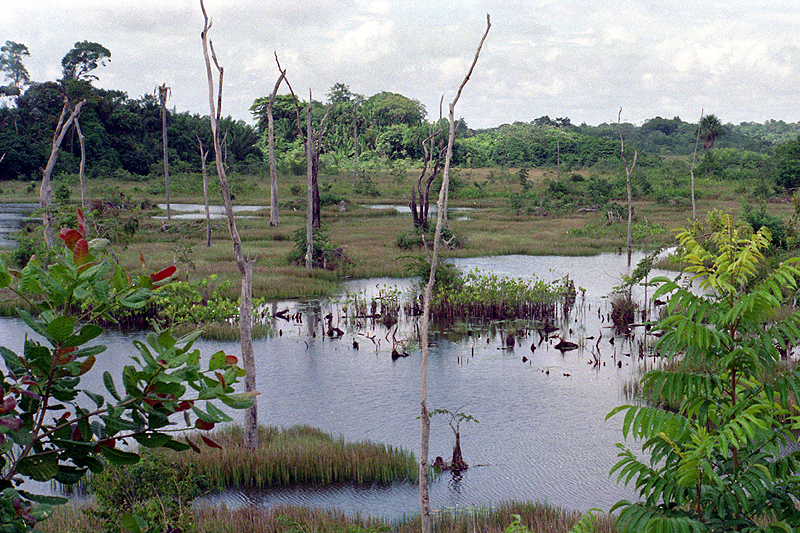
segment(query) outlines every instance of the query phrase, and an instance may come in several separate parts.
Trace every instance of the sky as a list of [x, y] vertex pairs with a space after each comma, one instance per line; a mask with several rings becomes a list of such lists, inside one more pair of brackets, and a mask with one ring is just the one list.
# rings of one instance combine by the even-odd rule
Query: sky
[[[209, 34], [221, 64], [225, 68], [222, 114], [253, 123], [249, 109], [255, 99], [270, 94], [279, 75], [275, 53], [299, 97], [324, 101], [334, 83], [346, 83], [352, 92], [368, 96], [387, 90], [421, 101], [431, 119], [438, 118], [442, 96], [447, 107], [468, 70], [490, 14], [492, 26], [475, 69], [455, 110], [471, 128], [487, 128], [517, 121], [528, 122], [542, 116], [570, 118], [573, 124], [615, 123], [617, 119], [638, 124], [657, 116], [697, 122], [701, 113], [713, 113], [725, 123], [776, 120], [800, 122], [800, 3], [795, 0], [613, 0], [407, 0], [403, 1], [245, 0], [204, 0], [213, 24]], [[179, 112], [209, 114], [208, 88], [200, 36], [204, 23], [199, 0], [0, 0], [0, 44], [9, 40], [26, 45], [31, 55], [23, 59], [33, 81], [51, 81], [61, 78], [61, 59], [79, 41], [97, 42], [111, 51], [111, 62], [95, 71], [99, 88], [123, 90], [136, 99], [165, 83], [172, 89], [168, 105]]]

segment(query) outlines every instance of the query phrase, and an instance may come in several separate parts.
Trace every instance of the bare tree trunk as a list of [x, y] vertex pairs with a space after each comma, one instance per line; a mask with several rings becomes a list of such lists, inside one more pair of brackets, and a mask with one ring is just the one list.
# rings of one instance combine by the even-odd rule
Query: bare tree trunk
[[420, 463], [419, 478], [421, 529], [422, 533], [431, 533], [429, 489], [429, 470], [428, 463], [429, 457], [430, 419], [427, 404], [427, 364], [429, 352], [429, 340], [430, 304], [439, 255], [443, 220], [443, 215], [447, 206], [447, 190], [449, 186], [449, 173], [455, 135], [455, 126], [454, 109], [459, 98], [476, 65], [480, 52], [491, 26], [489, 15], [487, 15], [487, 26], [478, 46], [473, 62], [467, 74], [462, 82], [454, 99], [449, 106], [449, 135], [444, 167], [442, 184], [439, 195], [436, 226], [429, 278], [425, 286], [423, 306], [423, 315], [420, 327], [420, 338], [422, 354], [421, 361], [420, 406]]
[[[254, 356], [252, 344], [252, 278], [254, 259], [244, 257], [241, 248], [241, 239], [238, 233], [234, 216], [229, 186], [219, 138], [219, 127], [221, 116], [222, 93], [224, 70], [218, 63], [213, 47], [213, 42], [208, 41], [208, 35], [211, 25], [202, 0], [201, 7], [204, 18], [204, 28], [201, 34], [208, 81], [211, 129], [214, 146], [216, 167], [219, 178], [226, 211], [228, 227], [233, 243], [234, 257], [242, 278], [239, 320], [243, 366], [246, 372], [245, 381], [245, 392], [253, 397], [253, 405], [246, 410], [244, 424], [244, 445], [251, 449], [258, 448], [258, 424]], [[217, 103], [215, 107], [213, 74], [209, 55], [209, 47], [216, 68], [219, 74]]]
[[39, 203], [43, 211], [44, 233], [46, 245], [48, 249], [53, 247], [54, 234], [53, 233], [53, 217], [50, 208], [52, 201], [52, 197], [51, 176], [57, 160], [59, 150], [67, 131], [72, 123], [76, 121], [82, 107], [85, 103], [85, 100], [80, 101], [68, 116], [69, 101], [65, 95], [63, 108], [55, 129], [51, 149], [51, 153], [43, 173], [42, 182], [40, 189], [40, 198]]
[[313, 269], [313, 204], [314, 200], [313, 187], [313, 143], [311, 140], [311, 103], [310, 101], [306, 111], [306, 129], [307, 133], [306, 138], [305, 147], [307, 163], [307, 213], [306, 236], [307, 244], [306, 248], [305, 265], [307, 269]]
[[79, 179], [81, 190], [81, 205], [85, 210], [87, 206], [87, 198], [85, 182], [85, 165], [86, 161], [85, 142], [85, 138], [81, 130], [77, 116], [74, 122], [76, 132], [78, 135], [81, 152], [81, 157], [79, 169]]
[[209, 201], [208, 188], [208, 180], [206, 164], [208, 153], [208, 151], [204, 149], [202, 142], [198, 134], [196, 134], [201, 160], [201, 166], [203, 181], [203, 189], [205, 206], [206, 222], [206, 246], [211, 247], [211, 222]]
[[699, 143], [700, 131], [700, 125], [703, 120], [704, 109], [701, 109], [701, 114], [696, 136], [696, 142], [694, 151], [693, 155], [692, 164], [690, 169], [691, 185], [692, 214], [692, 221], [696, 222], [697, 218], [696, 214], [695, 191], [695, 180], [694, 171], [696, 160], [697, 148]]
[[271, 192], [270, 215], [270, 226], [277, 226], [279, 222], [278, 187], [277, 182], [277, 167], [275, 158], [274, 137], [274, 125], [273, 108], [277, 92], [286, 74], [286, 70], [280, 70], [281, 73], [275, 85], [267, 107], [268, 129], [268, 148], [270, 171], [270, 186]]
[[630, 265], [632, 250], [632, 202], [631, 179], [631, 175], [636, 165], [638, 154], [637, 150], [634, 151], [634, 158], [632, 164], [629, 169], [624, 152], [624, 142], [621, 130], [621, 118], [622, 108], [620, 108], [618, 119], [618, 130], [621, 147], [621, 158], [625, 168], [626, 175], [628, 211], [627, 226], [627, 241], [628, 267]]
[[357, 185], [358, 165], [359, 148], [358, 143], [358, 131], [357, 118], [355, 110], [355, 103], [353, 106], [353, 129], [354, 151], [353, 176], [353, 188], [355, 189]]
[[171, 220], [170, 190], [169, 179], [168, 145], [167, 140], [166, 111], [166, 104], [168, 96], [171, 92], [171, 89], [165, 83], [160, 86], [157, 89], [161, 106], [162, 130], [162, 141], [164, 168], [167, 211], [167, 221]]

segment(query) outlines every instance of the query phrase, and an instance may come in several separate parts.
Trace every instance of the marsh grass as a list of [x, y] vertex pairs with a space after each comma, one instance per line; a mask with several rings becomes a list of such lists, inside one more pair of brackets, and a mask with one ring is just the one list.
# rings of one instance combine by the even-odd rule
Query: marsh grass
[[220, 445], [221, 449], [205, 447], [201, 454], [190, 454], [165, 451], [166, 458], [178, 464], [191, 463], [214, 484], [220, 487], [261, 487], [302, 483], [329, 483], [344, 482], [367, 483], [375, 481], [387, 483], [400, 480], [416, 480], [418, 467], [414, 454], [403, 449], [367, 441], [350, 443], [308, 426], [297, 426], [285, 429], [273, 427], [259, 427], [259, 448], [253, 452], [244, 446], [242, 428], [238, 426], [226, 426], [211, 434], [210, 438]]
[[[389, 521], [370, 517], [352, 516], [337, 510], [320, 509], [292, 506], [281, 506], [270, 508], [245, 507], [234, 509], [225, 506], [197, 505], [189, 511], [198, 533], [284, 533], [294, 532], [340, 533], [389, 531], [395, 533], [417, 533], [421, 530], [419, 516], [411, 516]], [[492, 507], [477, 507], [473, 509], [451, 510], [446, 509], [432, 512], [432, 530], [438, 533], [503, 533], [514, 520], [514, 515], [520, 515], [520, 523], [534, 533], [567, 533], [581, 517], [582, 513], [540, 503], [522, 502], [505, 502]], [[58, 508], [50, 519], [40, 523], [37, 527], [42, 533], [75, 533], [87, 531], [99, 531], [101, 524], [93, 522], [81, 511], [91, 506], [71, 503]], [[617, 533], [613, 518], [599, 514], [594, 530], [598, 533]]]

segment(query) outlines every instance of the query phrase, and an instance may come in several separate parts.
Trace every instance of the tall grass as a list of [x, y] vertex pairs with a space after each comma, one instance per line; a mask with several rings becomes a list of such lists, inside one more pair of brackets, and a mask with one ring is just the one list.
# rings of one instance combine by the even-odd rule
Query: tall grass
[[164, 451], [168, 459], [179, 464], [191, 463], [214, 484], [221, 487], [263, 487], [275, 485], [289, 485], [297, 483], [323, 483], [348, 482], [365, 483], [374, 481], [389, 482], [400, 480], [416, 480], [418, 467], [413, 453], [387, 445], [366, 441], [347, 443], [342, 437], [336, 438], [318, 429], [307, 426], [297, 426], [286, 429], [272, 427], [259, 427], [259, 446], [257, 450], [250, 450], [243, 445], [243, 429], [239, 426], [226, 426], [211, 434], [210, 438], [223, 448], [219, 449], [207, 447], [199, 454], [179, 453]]

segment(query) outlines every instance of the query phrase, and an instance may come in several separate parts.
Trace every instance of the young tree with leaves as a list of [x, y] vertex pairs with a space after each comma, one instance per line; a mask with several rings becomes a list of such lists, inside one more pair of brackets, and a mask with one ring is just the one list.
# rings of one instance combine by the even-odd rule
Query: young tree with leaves
[[6, 79], [11, 80], [11, 85], [0, 87], [0, 96], [17, 96], [21, 94], [22, 88], [30, 82], [30, 76], [27, 69], [22, 62], [22, 58], [30, 55], [28, 48], [23, 44], [8, 40], [0, 49], [0, 69], [5, 75]]
[[447, 194], [456, 128], [455, 107], [476, 65], [483, 45], [491, 27], [490, 17], [487, 13], [486, 29], [478, 45], [473, 61], [454, 98], [449, 105], [449, 133], [444, 165], [442, 183], [437, 204], [438, 209], [429, 276], [424, 290], [423, 305], [423, 314], [420, 324], [421, 361], [420, 384], [420, 456], [419, 481], [421, 528], [422, 533], [430, 533], [431, 528], [429, 489], [428, 485], [429, 475], [429, 460], [430, 418], [427, 402], [427, 363], [429, 352], [430, 303], [435, 282], [443, 231], [443, 214], [447, 208]]
[[[107, 241], [103, 239], [90, 239], [81, 210], [77, 211], [77, 228], [64, 228], [58, 233], [66, 248], [48, 265], [33, 257], [22, 270], [0, 268], [0, 288], [10, 291], [36, 313], [18, 310], [19, 316], [34, 335], [27, 336], [21, 353], [8, 346], [0, 347], [6, 370], [1, 374], [0, 423], [0, 521], [3, 531], [29, 531], [52, 513], [52, 505], [67, 503], [65, 498], [32, 494], [24, 482], [30, 480], [71, 485], [104, 468], [104, 464], [129, 465], [139, 461], [138, 451], [131, 451], [130, 443], [145, 448], [165, 447], [175, 450], [200, 449], [196, 441], [177, 438], [187, 431], [210, 430], [218, 423], [232, 420], [214, 404], [219, 401], [234, 409], [250, 405], [248, 397], [235, 393], [234, 386], [243, 373], [236, 358], [220, 352], [205, 358], [192, 346], [199, 332], [177, 339], [168, 331], [150, 332], [144, 341], [133, 341], [134, 355], [118, 377], [106, 371], [101, 379], [107, 392], [82, 387], [81, 382], [107, 347], [92, 343], [104, 333], [97, 321], [113, 322], [118, 313], [145, 306], [155, 288], [168, 282], [177, 270], [173, 265], [150, 275], [130, 276], [117, 264], [100, 258]], [[213, 447], [218, 445], [203, 435], [202, 440]]]
[[683, 230], [677, 235], [688, 280], [661, 277], [653, 280], [659, 286], [652, 298], [668, 299], [667, 314], [656, 329], [662, 334], [654, 349], [672, 367], [650, 370], [642, 379], [646, 395], [661, 405], [624, 405], [613, 410], [608, 416], [623, 415], [623, 436], [637, 440], [647, 457], [639, 458], [635, 451], [619, 443], [619, 460], [610, 472], [618, 474], [618, 481], [637, 486], [642, 500], [638, 502], [620, 501], [610, 511], [619, 511], [618, 524], [623, 531], [786, 531], [800, 526], [800, 511], [795, 503], [800, 499], [800, 452], [792, 451], [800, 421], [793, 413], [800, 395], [800, 371], [781, 365], [781, 354], [800, 339], [800, 313], [783, 305], [797, 291], [800, 278], [799, 258], [791, 258], [769, 271], [763, 252], [770, 244], [770, 231], [764, 227], [753, 233], [749, 225], [737, 225], [731, 215], [712, 212], [703, 231]]

